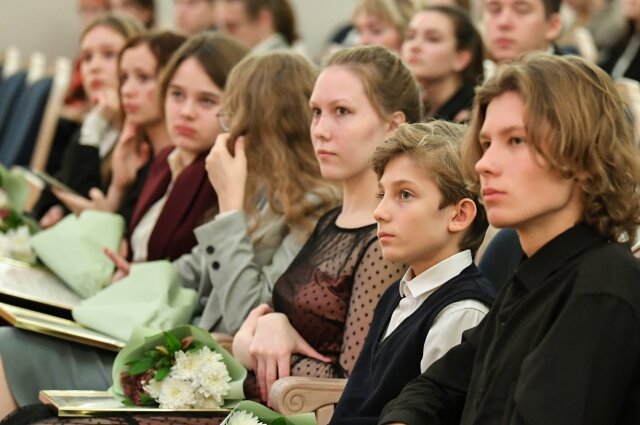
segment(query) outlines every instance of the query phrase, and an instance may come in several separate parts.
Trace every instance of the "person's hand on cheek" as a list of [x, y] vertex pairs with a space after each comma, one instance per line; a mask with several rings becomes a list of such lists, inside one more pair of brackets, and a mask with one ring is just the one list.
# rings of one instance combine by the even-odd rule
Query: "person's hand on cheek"
[[234, 150], [233, 154], [229, 151], [228, 146], [230, 134], [226, 133], [218, 135], [215, 143], [206, 159], [206, 168], [210, 182], [217, 193], [220, 212], [242, 210], [244, 206], [245, 189], [247, 178], [247, 161], [245, 153], [245, 139], [241, 136], [234, 141]]
[[108, 122], [113, 123], [119, 120], [121, 112], [120, 109], [120, 102], [117, 90], [109, 88], [104, 88], [94, 95], [92, 100], [99, 114]]

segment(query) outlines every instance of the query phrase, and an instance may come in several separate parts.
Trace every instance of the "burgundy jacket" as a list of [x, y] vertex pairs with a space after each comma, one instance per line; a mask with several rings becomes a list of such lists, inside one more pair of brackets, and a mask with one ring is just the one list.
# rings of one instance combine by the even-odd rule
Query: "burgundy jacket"
[[[204, 222], [207, 215], [216, 213], [218, 209], [218, 203], [217, 196], [209, 181], [205, 167], [205, 159], [208, 152], [204, 152], [182, 171], [176, 180], [151, 234], [148, 245], [148, 261], [167, 259], [173, 260], [190, 251], [197, 243], [193, 230]], [[128, 232], [129, 242], [134, 229], [152, 205], [165, 195], [171, 181], [171, 173], [167, 159], [175, 147], [167, 147], [159, 152], [155, 157], [130, 221]]]

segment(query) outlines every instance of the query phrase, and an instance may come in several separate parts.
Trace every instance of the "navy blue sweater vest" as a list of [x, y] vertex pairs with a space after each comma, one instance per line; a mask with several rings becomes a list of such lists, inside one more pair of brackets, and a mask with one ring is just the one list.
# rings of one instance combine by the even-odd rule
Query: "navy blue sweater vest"
[[330, 425], [349, 424], [375, 425], [382, 410], [386, 403], [397, 396], [405, 385], [420, 374], [420, 363], [423, 355], [424, 343], [430, 328], [437, 315], [447, 306], [460, 300], [475, 299], [490, 306], [495, 298], [495, 290], [492, 284], [484, 278], [476, 266], [472, 264], [437, 290], [409, 317], [404, 320], [387, 338], [383, 340], [384, 334], [394, 310], [400, 301], [399, 288], [399, 281], [390, 286], [382, 296], [376, 308], [370, 329], [359, 357], [349, 378], [345, 389], [336, 407]]

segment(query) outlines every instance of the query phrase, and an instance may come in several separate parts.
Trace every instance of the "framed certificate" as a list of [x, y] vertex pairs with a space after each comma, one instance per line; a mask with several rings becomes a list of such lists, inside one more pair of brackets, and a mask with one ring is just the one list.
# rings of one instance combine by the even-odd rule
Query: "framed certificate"
[[52, 336], [58, 338], [83, 344], [113, 351], [118, 351], [125, 345], [125, 341], [118, 340], [103, 334], [84, 327], [76, 322], [69, 320], [19, 307], [3, 303], [0, 303], [0, 316], [10, 324], [18, 328]]
[[71, 309], [82, 299], [66, 285], [60, 279], [43, 267], [34, 266], [15, 260], [0, 257], [0, 302], [6, 303], [67, 318], [71, 318]]
[[161, 409], [156, 407], [126, 406], [116, 399], [107, 391], [75, 391], [43, 390], [39, 394], [40, 401], [51, 406], [57, 412], [58, 416], [73, 416], [80, 417], [106, 415], [127, 414], [156, 414], [165, 416], [176, 415], [182, 415], [208, 417], [225, 417], [230, 413], [231, 409]]

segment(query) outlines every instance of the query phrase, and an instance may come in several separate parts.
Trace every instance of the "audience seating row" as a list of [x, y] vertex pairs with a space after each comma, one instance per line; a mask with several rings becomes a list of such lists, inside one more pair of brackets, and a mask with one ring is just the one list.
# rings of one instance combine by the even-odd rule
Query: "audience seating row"
[[48, 72], [44, 55], [36, 52], [30, 56], [28, 70], [20, 69], [20, 55], [16, 48], [10, 48], [5, 52], [0, 83], [0, 163], [8, 167], [16, 165], [28, 166], [40, 170], [44, 170], [49, 153], [53, 137], [71, 75], [71, 62], [65, 58], [58, 58], [52, 70]]

